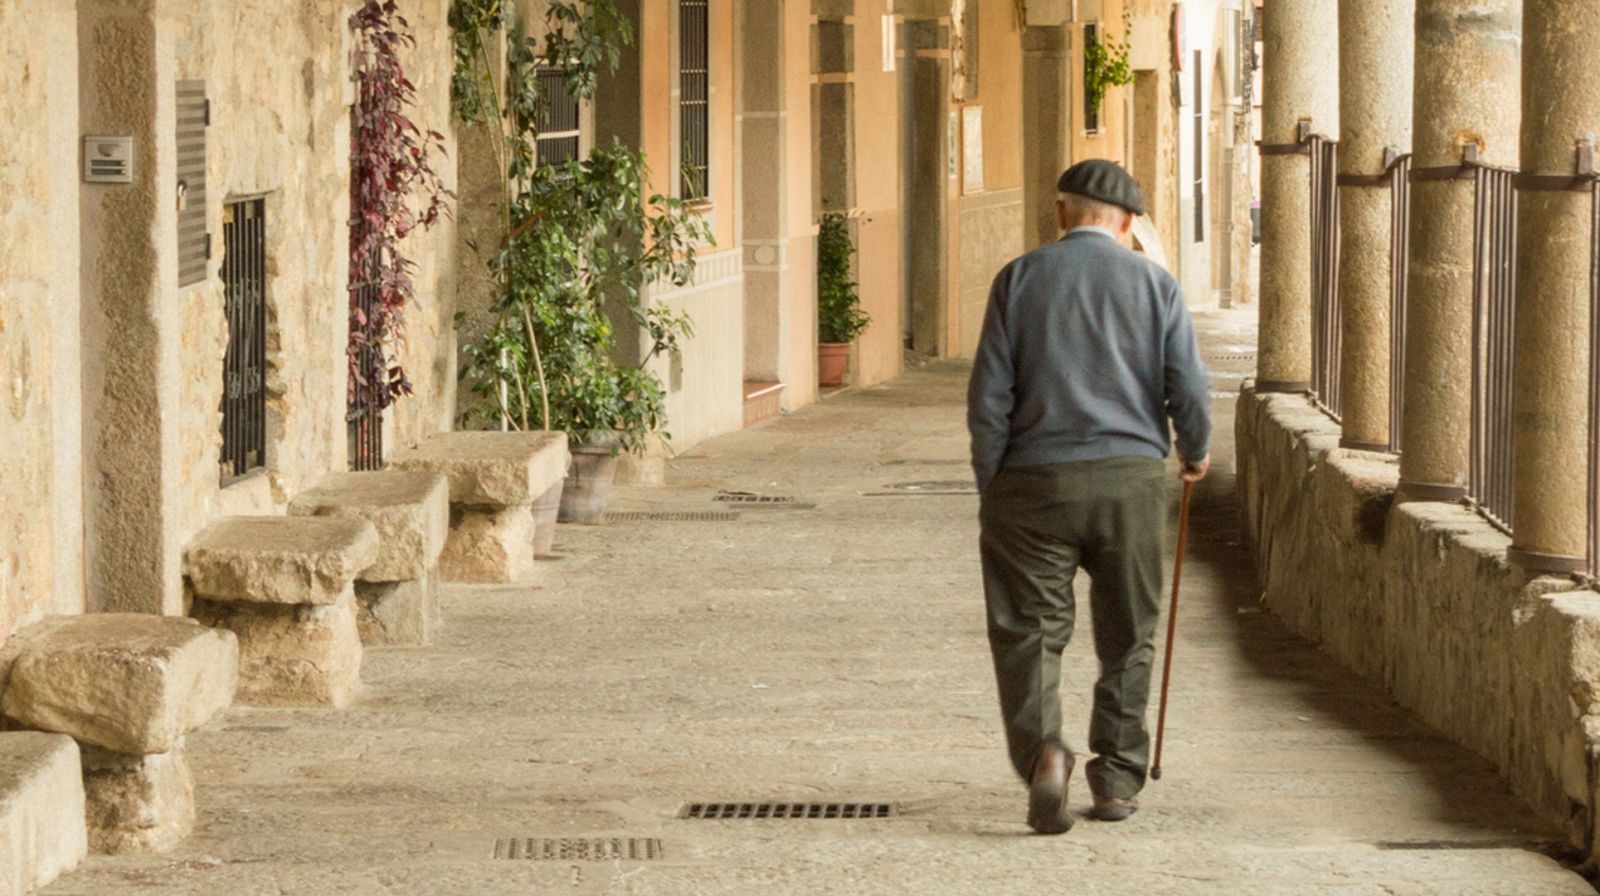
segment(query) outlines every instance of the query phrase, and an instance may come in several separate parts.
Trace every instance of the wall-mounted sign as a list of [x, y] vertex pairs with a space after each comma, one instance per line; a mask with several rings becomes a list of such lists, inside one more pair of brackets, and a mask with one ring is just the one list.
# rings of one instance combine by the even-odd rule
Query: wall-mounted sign
[[981, 193], [984, 189], [983, 118], [982, 106], [970, 105], [962, 108], [963, 124], [963, 194]]

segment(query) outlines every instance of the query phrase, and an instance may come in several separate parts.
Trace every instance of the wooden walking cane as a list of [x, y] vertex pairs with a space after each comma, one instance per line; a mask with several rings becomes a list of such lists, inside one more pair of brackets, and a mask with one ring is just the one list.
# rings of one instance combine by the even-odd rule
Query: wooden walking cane
[[1194, 482], [1185, 481], [1181, 501], [1171, 596], [1160, 699], [1154, 761], [1150, 774], [1152, 779], [1159, 780], [1162, 776], [1161, 762], [1175, 634], [1180, 584], [1186, 545], [1189, 513]]

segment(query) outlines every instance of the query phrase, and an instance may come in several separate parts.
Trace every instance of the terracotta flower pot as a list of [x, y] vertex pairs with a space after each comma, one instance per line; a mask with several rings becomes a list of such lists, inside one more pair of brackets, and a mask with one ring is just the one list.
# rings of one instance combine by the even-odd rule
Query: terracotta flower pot
[[843, 385], [846, 371], [848, 367], [850, 343], [818, 343], [819, 384], [824, 387], [835, 387]]
[[570, 445], [572, 461], [560, 498], [558, 522], [594, 525], [602, 521], [616, 474], [618, 459], [615, 453], [617, 443], [615, 437], [598, 435]]

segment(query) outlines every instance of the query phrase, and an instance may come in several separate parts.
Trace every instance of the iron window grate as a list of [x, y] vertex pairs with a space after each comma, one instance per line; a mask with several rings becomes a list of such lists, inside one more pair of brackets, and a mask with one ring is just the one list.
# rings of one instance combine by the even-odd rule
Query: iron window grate
[[221, 473], [225, 481], [265, 466], [266, 423], [265, 418], [266, 252], [265, 198], [229, 202], [224, 209], [224, 240], [226, 252], [222, 266], [228, 339], [224, 365]]
[[505, 838], [495, 841], [494, 859], [507, 859], [555, 861], [639, 861], [658, 860], [664, 857], [661, 840], [654, 838]]
[[683, 149], [683, 180], [679, 197], [688, 201], [704, 200], [709, 197], [710, 141], [710, 123], [709, 0], [679, 0], [680, 53], [679, 58], [679, 105], [680, 143]]
[[579, 159], [581, 148], [581, 104], [568, 88], [568, 71], [562, 67], [541, 66], [536, 75], [544, 103], [537, 129], [537, 161], [539, 165], [561, 166]]
[[894, 805], [889, 803], [793, 803], [771, 802], [712, 802], [708, 803], [689, 803], [680, 811], [680, 818], [710, 820], [850, 820], [891, 818], [897, 814]]

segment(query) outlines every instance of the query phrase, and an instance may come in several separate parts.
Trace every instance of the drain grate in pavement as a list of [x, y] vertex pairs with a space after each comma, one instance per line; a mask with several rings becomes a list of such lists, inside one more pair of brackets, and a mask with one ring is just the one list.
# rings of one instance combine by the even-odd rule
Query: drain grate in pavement
[[1234, 362], [1253, 361], [1257, 360], [1257, 355], [1254, 353], [1220, 353], [1206, 356], [1206, 361], [1217, 362]]
[[494, 855], [495, 859], [513, 859], [559, 861], [641, 861], [661, 859], [663, 855], [661, 840], [653, 838], [504, 838], [496, 841]]
[[657, 522], [731, 522], [739, 520], [739, 514], [732, 512], [720, 511], [722, 512], [624, 512], [608, 513], [605, 517], [605, 523]]
[[973, 480], [936, 480], [893, 483], [886, 486], [884, 491], [865, 493], [870, 497], [905, 495], [965, 495], [977, 493], [976, 486]]
[[1558, 848], [1559, 844], [1531, 841], [1501, 840], [1418, 840], [1416, 841], [1375, 841], [1374, 846], [1381, 850], [1418, 851], [1451, 850], [1523, 850], [1548, 854], [1553, 849]]
[[794, 504], [795, 498], [786, 496], [762, 495], [748, 492], [737, 492], [721, 491], [713, 499], [718, 502], [757, 505], [777, 505]]
[[764, 802], [760, 803], [689, 803], [681, 810], [680, 817], [686, 819], [738, 820], [869, 819], [889, 818], [895, 815], [895, 807], [888, 803], [785, 803]]
[[815, 504], [797, 502], [795, 498], [787, 496], [764, 495], [747, 492], [735, 492], [721, 491], [712, 499], [717, 502], [737, 505], [742, 510], [759, 510], [763, 509], [786, 510], [812, 510], [816, 508]]

